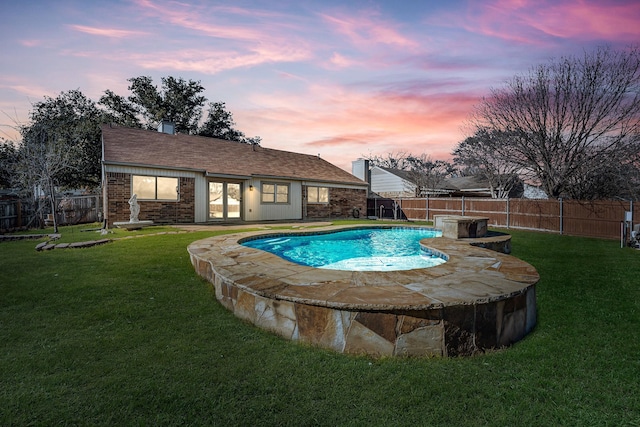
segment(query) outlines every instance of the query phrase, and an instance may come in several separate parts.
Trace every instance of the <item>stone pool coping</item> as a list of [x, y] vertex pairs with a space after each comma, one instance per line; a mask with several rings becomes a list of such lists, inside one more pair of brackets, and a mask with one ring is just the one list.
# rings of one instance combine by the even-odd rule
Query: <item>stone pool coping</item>
[[[422, 269], [383, 272], [326, 270], [294, 264], [270, 253], [243, 246], [239, 242], [250, 236], [278, 236], [290, 234], [303, 234], [372, 227], [368, 225], [342, 225], [309, 230], [269, 230], [238, 233], [212, 237], [194, 242], [187, 248], [197, 273], [212, 283], [218, 300], [238, 317], [292, 340], [298, 340], [341, 352], [379, 356], [449, 356], [468, 355], [512, 344], [532, 330], [536, 322], [535, 286], [540, 277], [534, 267], [514, 257], [477, 246], [484, 245], [492, 246], [511, 238], [507, 235], [497, 235], [476, 239], [431, 238], [420, 241], [423, 247], [447, 256], [449, 261], [438, 266]], [[379, 228], [391, 228], [395, 226], [384, 225]]]
[[[387, 310], [392, 309], [426, 309], [463, 304], [485, 303], [504, 299], [523, 292], [540, 280], [537, 271], [530, 265], [514, 257], [476, 246], [488, 242], [504, 240], [504, 236], [491, 236], [483, 238], [454, 240], [441, 237], [422, 240], [422, 246], [448, 256], [448, 262], [438, 266], [422, 269], [383, 272], [327, 270], [294, 264], [268, 252], [243, 246], [238, 242], [250, 236], [274, 236], [311, 233], [318, 230], [303, 232], [296, 230], [271, 230], [232, 234], [208, 238], [193, 243], [187, 248], [193, 260], [210, 263], [213, 269], [240, 288], [264, 297], [326, 307], [345, 309]], [[368, 228], [373, 226], [354, 225], [323, 227], [322, 232], [356, 228]], [[391, 226], [378, 226], [385, 229]]]

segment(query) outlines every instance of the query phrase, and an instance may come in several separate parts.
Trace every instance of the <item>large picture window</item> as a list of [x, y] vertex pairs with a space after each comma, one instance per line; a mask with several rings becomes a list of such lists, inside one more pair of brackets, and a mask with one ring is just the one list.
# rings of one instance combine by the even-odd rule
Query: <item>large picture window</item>
[[329, 203], [329, 189], [326, 187], [322, 187], [309, 186], [307, 189], [307, 199], [308, 203]]
[[262, 183], [261, 198], [261, 203], [270, 203], [285, 204], [289, 203], [289, 184], [271, 183]]
[[132, 193], [137, 195], [138, 199], [145, 200], [169, 200], [178, 201], [178, 178], [149, 176], [133, 175], [132, 180]]

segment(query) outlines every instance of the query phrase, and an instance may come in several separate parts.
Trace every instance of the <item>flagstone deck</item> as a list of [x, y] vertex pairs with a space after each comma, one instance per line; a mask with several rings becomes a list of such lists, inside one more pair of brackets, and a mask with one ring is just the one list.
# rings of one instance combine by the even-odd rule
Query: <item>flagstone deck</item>
[[[470, 244], [493, 247], [511, 239], [508, 235], [471, 239], [436, 238], [423, 240], [421, 245], [448, 256], [448, 262], [432, 268], [389, 272], [356, 272], [319, 269], [295, 264], [269, 253], [240, 245], [239, 241], [249, 236], [262, 235], [302, 234], [300, 230], [271, 230], [259, 232], [246, 232], [208, 238], [192, 243], [188, 249], [192, 263], [198, 273], [213, 285], [217, 299], [238, 317], [289, 339], [352, 354], [367, 354], [375, 357], [396, 356], [454, 356], [469, 355], [507, 346], [523, 338], [536, 325], [536, 308], [535, 285], [540, 278], [534, 267], [514, 257]], [[349, 228], [335, 225], [321, 230]]]

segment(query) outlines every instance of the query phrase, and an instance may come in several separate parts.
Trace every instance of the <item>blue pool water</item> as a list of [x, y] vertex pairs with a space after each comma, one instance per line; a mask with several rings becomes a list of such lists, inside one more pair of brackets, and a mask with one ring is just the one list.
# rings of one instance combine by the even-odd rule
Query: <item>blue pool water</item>
[[280, 235], [248, 240], [241, 243], [245, 246], [270, 252], [294, 263], [318, 268], [357, 271], [383, 271], [406, 270], [431, 267], [444, 263], [445, 259], [438, 254], [429, 253], [420, 247], [419, 241], [426, 238], [440, 237], [442, 233], [437, 230], [422, 228], [395, 227], [393, 228], [370, 228], [349, 230], [318, 234], [292, 235]]

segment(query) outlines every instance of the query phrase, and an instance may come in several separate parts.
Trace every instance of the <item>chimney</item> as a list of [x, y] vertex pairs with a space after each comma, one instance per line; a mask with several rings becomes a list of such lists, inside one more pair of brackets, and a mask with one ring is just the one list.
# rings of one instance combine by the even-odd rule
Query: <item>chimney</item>
[[363, 181], [370, 183], [369, 172], [369, 160], [361, 159], [363, 158], [359, 158], [352, 162], [352, 174]]
[[175, 134], [175, 124], [172, 122], [167, 120], [163, 120], [159, 123], [158, 128], [157, 127], [158, 132], [164, 133], [172, 135]]

